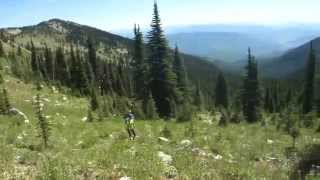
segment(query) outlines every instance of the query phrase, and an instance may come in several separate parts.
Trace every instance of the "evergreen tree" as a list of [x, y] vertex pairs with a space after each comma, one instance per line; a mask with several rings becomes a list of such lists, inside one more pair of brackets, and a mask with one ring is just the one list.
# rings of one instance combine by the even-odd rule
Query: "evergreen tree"
[[101, 94], [103, 95], [108, 94], [112, 95], [113, 93], [112, 83], [111, 80], [109, 67], [107, 63], [105, 63], [103, 68], [103, 76], [101, 81], [101, 85], [100, 85], [102, 93]]
[[223, 107], [227, 109], [228, 107], [228, 93], [227, 84], [224, 77], [222, 73], [221, 72], [218, 76], [218, 77], [215, 90], [215, 106], [218, 107]]
[[247, 121], [252, 123], [258, 121], [258, 110], [260, 103], [260, 94], [259, 90], [258, 73], [257, 64], [254, 58], [251, 54], [251, 51], [249, 47], [248, 54], [248, 64], [246, 68], [247, 72], [246, 76], [244, 80], [242, 92], [242, 106], [244, 115]]
[[76, 63], [77, 61], [76, 68], [77, 66], [75, 75], [77, 78], [75, 86], [80, 92], [81, 95], [88, 95], [90, 91], [89, 88], [89, 81], [86, 72], [85, 64], [84, 63], [82, 57], [81, 57], [79, 48], [77, 48], [76, 55]]
[[264, 99], [264, 107], [265, 111], [270, 112], [270, 103], [269, 105], [270, 101], [270, 93], [269, 88], [266, 88]]
[[184, 63], [184, 61], [180, 55], [180, 53], [178, 48], [177, 45], [174, 52], [174, 56], [173, 69], [177, 77], [177, 86], [180, 91], [184, 94], [188, 93], [187, 92], [187, 75]]
[[11, 110], [11, 105], [9, 99], [7, 91], [5, 88], [3, 88], [1, 93], [0, 94], [1, 95], [0, 98], [0, 114], [6, 115], [9, 114], [10, 108]]
[[92, 111], [96, 111], [99, 107], [99, 103], [97, 98], [97, 94], [95, 90], [95, 89], [92, 88], [90, 96], [90, 110]]
[[0, 39], [0, 57], [4, 57], [5, 55], [5, 53], [2, 41]]
[[70, 64], [69, 68], [70, 70], [70, 78], [72, 85], [71, 85], [73, 90], [78, 90], [77, 88], [79, 73], [78, 73], [80, 70], [79, 66], [80, 66], [78, 59], [76, 59], [76, 57], [73, 47], [72, 43], [70, 46], [70, 62], [69, 60]]
[[36, 58], [38, 59], [39, 73], [40, 77], [45, 80], [48, 80], [48, 75], [46, 66], [46, 62], [44, 57], [43, 54], [38, 54], [40, 55]]
[[66, 64], [65, 56], [63, 48], [59, 47], [56, 52], [56, 58], [55, 62], [56, 62], [55, 72], [56, 80], [57, 80], [63, 85], [69, 85], [70, 75], [68, 69], [67, 62]]
[[[17, 55], [21, 57], [23, 54], [22, 54], [22, 50], [20, 45], [18, 46]], [[0, 48], [1, 49], [1, 47]], [[1, 45], [0, 45], [1, 46]], [[0, 50], [1, 51], [1, 50]]]
[[135, 36], [134, 41], [134, 52], [133, 63], [132, 63], [134, 70], [133, 69], [134, 89], [137, 99], [147, 99], [149, 96], [149, 89], [148, 82], [149, 70], [148, 65], [145, 58], [145, 53], [143, 41], [143, 35], [141, 31], [140, 30], [139, 25], [138, 28], [135, 24], [134, 31]]
[[34, 75], [38, 75], [39, 73], [39, 67], [37, 55], [36, 49], [34, 45], [33, 41], [31, 41], [31, 65], [32, 73], [33, 71]]
[[145, 115], [147, 119], [157, 119], [158, 117], [157, 111], [156, 107], [155, 102], [151, 94], [149, 94], [147, 99], [146, 102], [143, 103], [143, 107]]
[[287, 108], [290, 104], [292, 100], [292, 92], [290, 88], [287, 92], [286, 97], [286, 106]]
[[49, 135], [50, 127], [49, 129], [49, 124], [46, 118], [43, 113], [44, 105], [41, 99], [40, 94], [39, 92], [36, 97], [36, 113], [38, 121], [39, 133], [39, 137], [41, 137], [44, 147], [46, 148], [48, 147]]
[[118, 66], [117, 64], [116, 80], [116, 89], [119, 96], [125, 96], [127, 95], [125, 87], [125, 78], [123, 66], [120, 63]]
[[199, 111], [202, 111], [204, 106], [203, 101], [203, 95], [200, 88], [200, 84], [198, 81], [198, 85], [197, 83], [194, 99], [194, 103], [196, 107], [197, 107]]
[[[1, 68], [0, 71], [0, 85], [4, 83], [4, 79], [2, 73], [1, 72]], [[1, 66], [1, 65], [0, 64], [0, 66]]]
[[55, 68], [54, 70], [55, 65], [53, 55], [51, 49], [47, 47], [47, 44], [45, 47], [45, 64], [48, 77], [48, 80], [54, 81], [55, 79]]
[[160, 117], [168, 117], [172, 116], [174, 107], [172, 107], [174, 103], [177, 99], [176, 82], [176, 76], [172, 70], [171, 64], [168, 54], [168, 48], [167, 41], [165, 38], [161, 25], [157, 4], [154, 2], [154, 11], [153, 18], [151, 26], [151, 30], [148, 35], [148, 49], [149, 55], [148, 59], [150, 67], [150, 86], [153, 97], [156, 103], [157, 109]]
[[306, 114], [312, 111], [313, 107], [314, 99], [314, 86], [315, 72], [316, 56], [313, 48], [312, 41], [311, 43], [310, 48], [309, 59], [306, 68], [306, 74], [304, 91], [303, 106], [302, 112], [305, 114]]
[[93, 41], [92, 38], [88, 38], [87, 42], [88, 54], [88, 59], [91, 66], [94, 77], [97, 78], [98, 73], [97, 68], [97, 60], [96, 49]]

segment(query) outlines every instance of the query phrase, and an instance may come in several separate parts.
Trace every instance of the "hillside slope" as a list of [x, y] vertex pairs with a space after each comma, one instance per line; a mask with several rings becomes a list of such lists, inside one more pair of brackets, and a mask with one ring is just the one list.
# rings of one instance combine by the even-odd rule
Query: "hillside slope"
[[[260, 124], [249, 125], [244, 123], [240, 124], [232, 124], [224, 128], [218, 127], [219, 115], [201, 114], [196, 122], [181, 123], [158, 121], [145, 121], [137, 120], [136, 125], [138, 136], [137, 141], [129, 141], [124, 126], [123, 121], [118, 115], [113, 117], [105, 118], [101, 121], [95, 120], [91, 123], [85, 121], [88, 101], [84, 98], [76, 98], [55, 90], [51, 87], [45, 87], [40, 91], [44, 106], [44, 113], [50, 124], [49, 149], [41, 149], [41, 140], [38, 136], [38, 124], [33, 103], [34, 97], [37, 92], [33, 84], [25, 84], [7, 74], [5, 78], [5, 85], [8, 89], [11, 105], [26, 114], [28, 121], [18, 116], [0, 116], [0, 179], [119, 179], [123, 177], [130, 177], [134, 179], [165, 179], [174, 177], [181, 179], [286, 179], [290, 167], [282, 150], [291, 145], [291, 138], [271, 125], [265, 126], [262, 131]], [[319, 143], [319, 134], [314, 134], [312, 130], [302, 129], [303, 137], [297, 143], [299, 150], [311, 143]], [[168, 137], [168, 141], [159, 137]], [[167, 129], [166, 134], [163, 129]], [[257, 131], [260, 127], [261, 131]]]
[[[273, 59], [272, 61], [265, 64], [262, 68], [263, 73], [268, 76], [275, 77], [290, 78], [301, 77], [302, 74], [307, 62], [309, 53], [310, 51], [310, 42], [307, 43], [302, 45], [296, 48], [290, 50], [285, 53], [281, 56]], [[320, 38], [315, 38], [317, 39], [312, 40], [314, 49], [316, 54], [316, 57], [320, 58]]]
[[[46, 45], [52, 48], [56, 48], [62, 46], [69, 48], [71, 42], [78, 44], [80, 48], [84, 49], [86, 45], [86, 41], [88, 37], [92, 37], [97, 43], [97, 54], [102, 60], [113, 61], [121, 59], [130, 60], [133, 42], [133, 40], [110, 33], [91, 27], [64, 20], [57, 19], [54, 19], [37, 24], [39, 25], [16, 28], [7, 28], [0, 30], [11, 37], [9, 38], [13, 40], [9, 44], [15, 44], [18, 46], [28, 47], [32, 39], [36, 47], [43, 47]], [[199, 57], [183, 54], [182, 56], [185, 60], [186, 67], [191, 80], [203, 82], [203, 83], [208, 90], [213, 89], [213, 82], [208, 84], [214, 78], [215, 78], [219, 70], [215, 65]]]

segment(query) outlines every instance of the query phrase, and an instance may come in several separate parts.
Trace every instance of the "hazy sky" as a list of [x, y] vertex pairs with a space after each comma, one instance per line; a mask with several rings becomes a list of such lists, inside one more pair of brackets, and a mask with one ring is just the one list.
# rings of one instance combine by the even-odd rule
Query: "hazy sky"
[[[320, 0], [158, 0], [162, 21], [165, 26], [188, 24], [235, 23], [273, 24], [292, 23], [320, 23]], [[0, 7], [1, 16], [0, 27], [19, 26], [36, 24], [42, 21], [54, 18], [59, 18], [73, 21], [107, 30], [128, 29], [132, 27], [134, 23], [138, 23], [144, 26], [149, 25], [151, 20], [153, 0], [2, 0]]]

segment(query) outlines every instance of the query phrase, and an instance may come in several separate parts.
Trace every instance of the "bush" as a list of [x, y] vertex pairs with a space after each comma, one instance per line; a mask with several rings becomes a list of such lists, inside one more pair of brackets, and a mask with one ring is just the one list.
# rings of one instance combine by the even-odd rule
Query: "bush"
[[192, 120], [189, 125], [185, 129], [184, 135], [187, 137], [194, 138], [195, 137], [195, 133], [194, 124]]
[[181, 106], [178, 111], [177, 116], [177, 118], [176, 116], [178, 122], [183, 122], [192, 121], [194, 114], [194, 109], [191, 104], [186, 103], [182, 105]]
[[172, 136], [172, 134], [167, 124], [166, 124], [162, 130], [161, 131], [161, 135], [165, 137], [166, 138], [171, 138]]
[[314, 126], [314, 122], [317, 118], [317, 117], [316, 113], [312, 113], [314, 112], [308, 114], [303, 117], [303, 123], [304, 127], [308, 128], [312, 128]]

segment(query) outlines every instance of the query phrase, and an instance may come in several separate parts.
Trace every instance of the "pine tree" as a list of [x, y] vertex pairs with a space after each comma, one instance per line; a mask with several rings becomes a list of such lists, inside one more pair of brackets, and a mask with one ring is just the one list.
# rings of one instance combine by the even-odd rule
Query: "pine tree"
[[288, 89], [286, 96], [286, 101], [285, 99], [286, 105], [286, 107], [290, 107], [289, 106], [292, 100], [292, 93], [291, 89]]
[[85, 62], [84, 60], [84, 64], [86, 76], [88, 80], [89, 85], [90, 84], [93, 84], [95, 80], [94, 74], [90, 63], [87, 59]]
[[153, 97], [156, 103], [157, 109], [160, 117], [168, 117], [172, 116], [174, 107], [172, 106], [177, 99], [176, 80], [176, 76], [172, 70], [171, 64], [168, 54], [168, 48], [167, 41], [165, 38], [161, 25], [157, 4], [154, 2], [154, 11], [153, 18], [151, 26], [151, 30], [148, 35], [148, 49], [149, 55], [148, 59], [150, 67], [150, 86]]
[[97, 98], [97, 94], [95, 90], [95, 89], [92, 88], [90, 96], [90, 110], [92, 111], [96, 111], [99, 107], [99, 103]]
[[50, 127], [49, 129], [49, 124], [46, 118], [43, 113], [44, 105], [41, 99], [40, 93], [38, 93], [36, 97], [36, 113], [38, 121], [39, 133], [39, 137], [41, 137], [44, 148], [46, 148], [48, 147], [49, 135]]
[[151, 94], [149, 94], [147, 99], [146, 102], [143, 103], [143, 107], [145, 115], [147, 119], [157, 119], [158, 117], [157, 111], [156, 107], [155, 102]]
[[244, 116], [245, 116], [247, 121], [252, 123], [258, 121], [258, 110], [260, 103], [260, 94], [259, 90], [258, 73], [257, 64], [254, 58], [251, 54], [251, 51], [249, 47], [248, 54], [248, 64], [246, 68], [247, 69], [247, 73], [243, 83], [242, 96], [242, 105]]
[[45, 47], [45, 64], [48, 77], [48, 80], [54, 81], [55, 79], [55, 68], [54, 70], [55, 65], [53, 55], [51, 49], [47, 47], [47, 44]]
[[141, 31], [140, 32], [140, 27], [135, 25], [134, 30], [135, 37], [134, 40], [134, 54], [133, 61], [132, 65], [134, 69], [133, 71], [134, 87], [136, 98], [140, 100], [145, 99], [149, 97], [149, 87], [148, 82], [149, 70], [147, 62], [146, 63], [145, 53], [143, 41], [143, 35]]
[[10, 108], [11, 110], [11, 105], [9, 99], [7, 91], [5, 88], [3, 88], [1, 93], [0, 94], [1, 95], [0, 98], [0, 114], [6, 115], [9, 114]]
[[31, 66], [32, 72], [33, 72], [35, 76], [39, 74], [39, 67], [37, 55], [36, 49], [34, 45], [33, 41], [31, 41]]
[[270, 112], [270, 103], [269, 105], [270, 99], [270, 93], [269, 88], [266, 88], [264, 99], [264, 107], [265, 111]]
[[44, 54], [39, 54], [38, 58], [37, 56], [38, 61], [39, 71], [40, 78], [42, 78], [44, 80], [49, 80], [48, 77], [48, 75], [46, 65], [45, 59], [43, 55]]
[[177, 86], [180, 91], [184, 94], [187, 94], [187, 75], [184, 63], [184, 61], [181, 56], [177, 45], [174, 52], [174, 56], [173, 69], [177, 77]]
[[98, 78], [97, 67], [97, 60], [96, 49], [93, 41], [92, 38], [88, 38], [87, 42], [88, 54], [88, 59], [92, 69], [93, 74], [96, 79]]
[[65, 56], [63, 48], [59, 47], [56, 52], [56, 58], [55, 62], [56, 62], [55, 72], [56, 80], [57, 80], [63, 85], [69, 85], [70, 76], [67, 64], [65, 58]]
[[5, 55], [5, 53], [2, 41], [0, 39], [0, 57], [4, 57]]
[[79, 48], [77, 48], [76, 55], [77, 68], [76, 69], [76, 75], [75, 75], [77, 78], [76, 84], [76, 88], [79, 90], [81, 95], [88, 95], [90, 91], [89, 88], [89, 81], [86, 72], [85, 64], [84, 63], [82, 57], [81, 57]]
[[220, 73], [217, 80], [215, 91], [215, 106], [218, 107], [222, 107], [227, 109], [228, 107], [228, 90], [226, 81], [222, 73]]
[[117, 91], [115, 92], [117, 92], [119, 96], [125, 96], [127, 95], [125, 87], [125, 78], [123, 66], [120, 63], [118, 66], [117, 64], [116, 80], [116, 87]]
[[200, 88], [200, 84], [198, 81], [198, 85], [197, 83], [194, 99], [194, 103], [198, 110], [201, 111], [202, 111], [204, 106], [203, 102], [204, 104], [203, 99], [203, 95]]
[[112, 81], [110, 76], [109, 67], [107, 63], [105, 63], [103, 69], [103, 75], [100, 87], [101, 87], [101, 91], [104, 92], [100, 94], [104, 95], [107, 94], [112, 95], [113, 93], [112, 82], [110, 81]]
[[[1, 72], [1, 68], [0, 71], [0, 85], [4, 83], [4, 79], [2, 73]], [[1, 65], [0, 64], [0, 66], [1, 66]]]
[[315, 70], [316, 58], [312, 43], [312, 41], [310, 47], [309, 59], [307, 65], [305, 81], [304, 94], [303, 103], [303, 107], [302, 111], [305, 115], [306, 114], [312, 111], [314, 102], [314, 88]]
[[74, 90], [78, 89], [77, 88], [76, 86], [78, 79], [78, 73], [77, 73], [79, 70], [79, 62], [77, 61], [73, 46], [71, 43], [70, 48], [70, 64], [69, 68], [70, 72], [70, 78], [72, 85], [71, 85]]
[[[21, 57], [23, 54], [22, 54], [22, 50], [20, 45], [18, 46], [17, 55]], [[0, 49], [2, 49], [0, 48]], [[0, 51], [2, 51], [0, 50]]]

